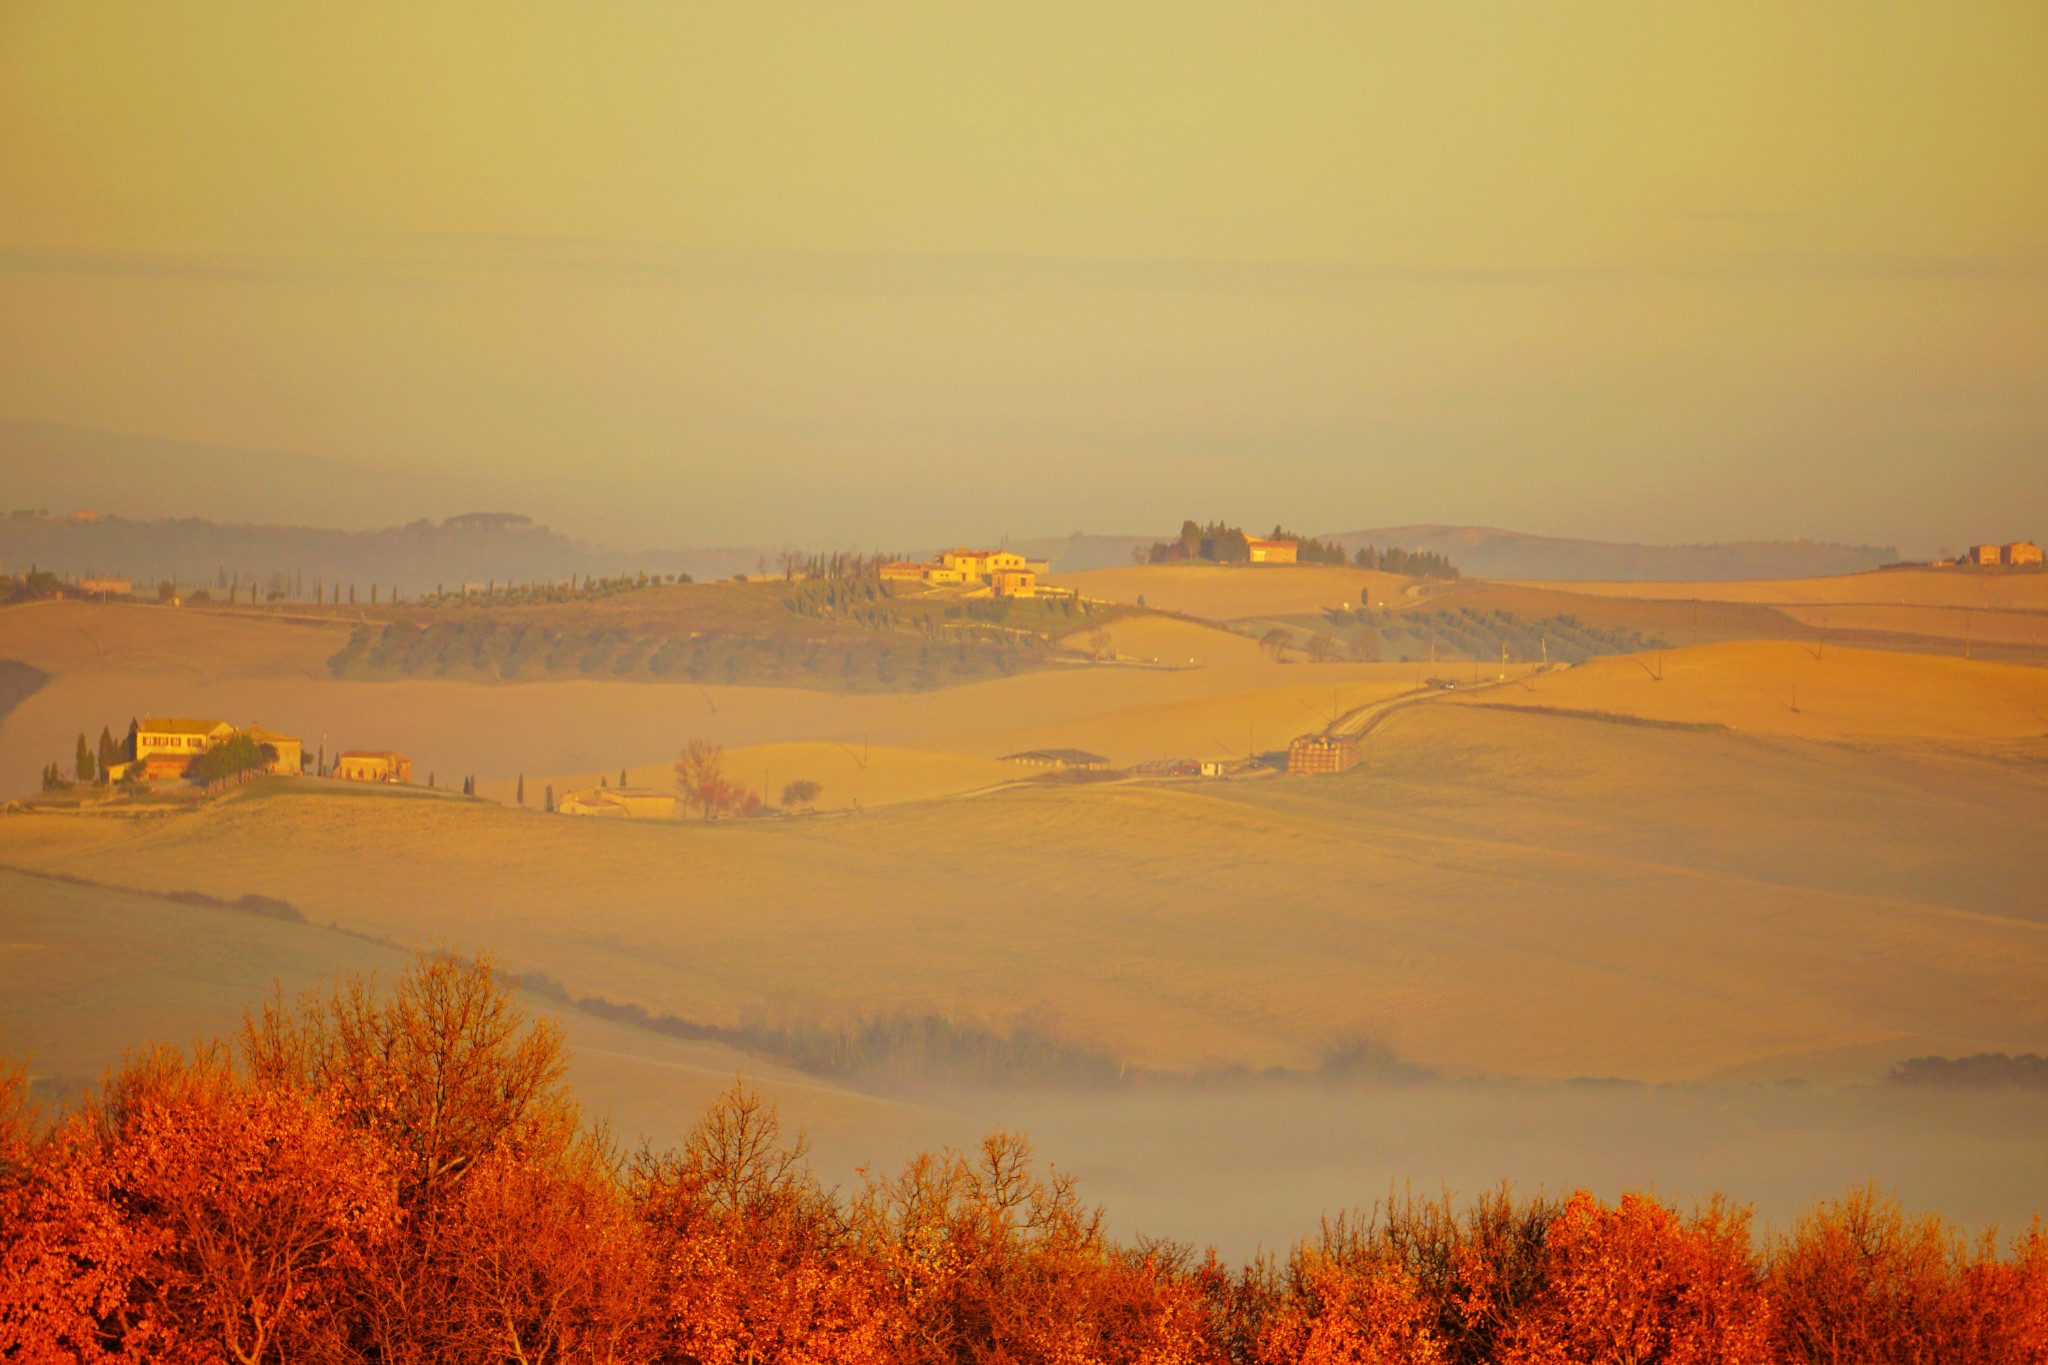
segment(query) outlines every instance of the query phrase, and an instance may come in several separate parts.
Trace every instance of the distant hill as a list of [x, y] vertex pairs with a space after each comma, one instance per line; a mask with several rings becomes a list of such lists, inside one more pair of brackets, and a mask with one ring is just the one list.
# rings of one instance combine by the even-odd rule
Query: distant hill
[[400, 474], [307, 454], [227, 447], [0, 417], [0, 466], [8, 469], [0, 512], [29, 509], [63, 515], [81, 509], [139, 519], [203, 517], [215, 521], [329, 526], [358, 529], [399, 524], [423, 516], [444, 516], [508, 501], [490, 489], [414, 471]]
[[1547, 537], [1485, 527], [1412, 525], [1350, 531], [1324, 537], [1353, 549], [1363, 544], [1431, 550], [1449, 557], [1466, 576], [1492, 579], [1714, 581], [1816, 577], [1864, 572], [1901, 558], [1894, 547], [1836, 545], [1802, 541], [1759, 541], [1688, 545], [1647, 545]]
[[185, 587], [216, 588], [229, 581], [308, 592], [314, 583], [397, 586], [410, 596], [467, 582], [525, 582], [581, 576], [688, 573], [702, 578], [754, 571], [761, 556], [754, 550], [651, 551], [635, 554], [587, 546], [514, 514], [480, 513], [365, 531], [252, 524], [229, 524], [196, 519], [148, 521], [111, 516], [83, 520], [18, 511], [0, 519], [0, 569], [12, 571], [34, 566], [69, 576], [106, 575], [132, 579], [140, 591], [166, 578]]

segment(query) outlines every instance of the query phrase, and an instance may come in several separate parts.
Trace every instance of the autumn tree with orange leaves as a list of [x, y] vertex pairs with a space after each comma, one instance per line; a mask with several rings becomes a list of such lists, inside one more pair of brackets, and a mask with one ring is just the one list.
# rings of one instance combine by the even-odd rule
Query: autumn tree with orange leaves
[[563, 1044], [551, 1023], [526, 1019], [489, 963], [423, 957], [387, 991], [361, 979], [290, 1005], [277, 997], [248, 1017], [237, 1044], [142, 1052], [58, 1122], [33, 1114], [21, 1070], [0, 1066], [0, 1361], [145, 1361], [200, 1365], [593, 1361], [629, 1365], [1667, 1365], [2048, 1365], [2048, 1239], [2038, 1224], [2002, 1249], [1989, 1233], [1973, 1242], [1866, 1189], [1818, 1207], [1759, 1250], [1745, 1210], [1714, 1200], [1686, 1215], [1647, 1195], [1516, 1198], [1503, 1187], [1466, 1204], [1406, 1199], [1328, 1221], [1289, 1256], [1234, 1270], [1171, 1243], [1119, 1244], [1065, 1175], [1039, 1165], [1024, 1138], [997, 1131], [972, 1152], [925, 1153], [843, 1197], [822, 1188], [768, 1100], [741, 1082], [718, 1098], [675, 1150], [622, 1158], [582, 1121], [562, 1082]]

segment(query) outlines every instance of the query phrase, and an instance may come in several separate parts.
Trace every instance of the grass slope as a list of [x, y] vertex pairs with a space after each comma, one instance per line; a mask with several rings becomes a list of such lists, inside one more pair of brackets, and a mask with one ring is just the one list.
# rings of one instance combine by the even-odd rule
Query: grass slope
[[1718, 723], [1742, 731], [1814, 739], [1885, 743], [1916, 741], [1977, 744], [2048, 738], [2048, 670], [2016, 665], [1788, 642], [1741, 642], [1670, 651], [1660, 656], [1604, 658], [1507, 688], [1458, 699], [1467, 705], [1537, 705], [1666, 721]]

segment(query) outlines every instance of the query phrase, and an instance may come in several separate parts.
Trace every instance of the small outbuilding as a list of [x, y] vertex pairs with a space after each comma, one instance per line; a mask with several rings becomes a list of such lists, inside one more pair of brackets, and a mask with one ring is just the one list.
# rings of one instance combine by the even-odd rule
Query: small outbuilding
[[1096, 771], [1108, 769], [1109, 765], [1108, 757], [1087, 751], [1063, 748], [1030, 750], [1002, 756], [1002, 761], [1054, 769]]
[[412, 764], [408, 756], [391, 751], [368, 751], [346, 750], [338, 755], [332, 775], [343, 780], [400, 784], [412, 781]]
[[677, 798], [674, 794], [648, 788], [626, 787], [601, 787], [580, 789], [567, 793], [556, 805], [557, 812], [562, 814], [619, 818], [664, 819], [673, 817]]

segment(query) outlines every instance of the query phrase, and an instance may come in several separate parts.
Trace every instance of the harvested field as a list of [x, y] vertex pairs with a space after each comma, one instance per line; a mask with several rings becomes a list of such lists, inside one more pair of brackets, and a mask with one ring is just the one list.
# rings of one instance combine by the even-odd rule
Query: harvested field
[[1805, 605], [1831, 603], [2048, 610], [2048, 572], [1953, 569], [1903, 569], [1820, 578], [1739, 582], [1530, 582], [1505, 586], [1647, 600], [1697, 600], [1770, 605]]
[[1664, 721], [1720, 724], [1739, 731], [1861, 743], [1931, 742], [1977, 744], [2033, 740], [2048, 735], [2048, 671], [2016, 665], [1788, 642], [1746, 642], [1598, 660], [1528, 680], [1521, 686], [1458, 699], [1465, 705], [1520, 704], [1629, 715]]
[[2006, 894], [2048, 872], [2031, 824], [2039, 778], [1990, 759], [1761, 746], [1759, 740], [1433, 705], [1403, 711], [1374, 733], [1365, 765], [1337, 778], [1153, 786], [1013, 787], [971, 800], [911, 803], [863, 815], [713, 824], [580, 821], [468, 802], [268, 783], [201, 813], [140, 823], [15, 814], [0, 821], [0, 861], [148, 885], [292, 898], [310, 917], [419, 945], [488, 943], [512, 964], [654, 1010], [730, 1024], [753, 1011], [835, 1020], [896, 1008], [989, 1022], [1047, 1019], [1072, 1043], [1150, 1068], [1313, 1066], [1331, 1038], [1366, 1035], [1435, 1068], [1537, 1077], [1597, 1074], [1661, 1080], [1744, 1074], [1863, 1075], [1892, 1057], [2048, 1047], [2048, 930]]

